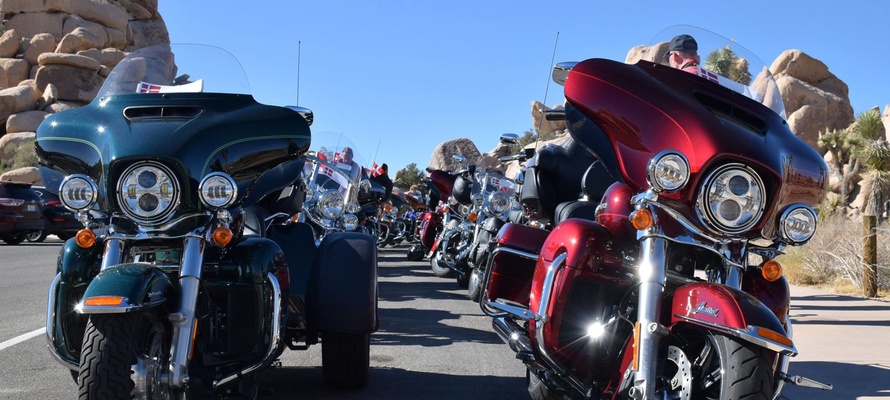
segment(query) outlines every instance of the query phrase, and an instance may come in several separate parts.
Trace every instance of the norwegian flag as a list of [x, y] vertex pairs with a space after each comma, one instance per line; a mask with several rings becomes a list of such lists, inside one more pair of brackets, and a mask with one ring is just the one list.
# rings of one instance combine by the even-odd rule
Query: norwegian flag
[[137, 92], [142, 94], [147, 93], [160, 93], [162, 86], [153, 84], [146, 82], [139, 82]]

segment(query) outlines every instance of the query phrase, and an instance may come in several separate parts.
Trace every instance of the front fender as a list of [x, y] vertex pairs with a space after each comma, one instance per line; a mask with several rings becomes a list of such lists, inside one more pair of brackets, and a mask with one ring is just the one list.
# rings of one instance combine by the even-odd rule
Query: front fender
[[[154, 307], [169, 301], [176, 295], [173, 284], [165, 273], [159, 269], [148, 264], [136, 263], [122, 264], [107, 268], [99, 273], [89, 284], [80, 303], [74, 308], [81, 314], [126, 313]], [[96, 300], [102, 298], [110, 299], [98, 305], [90, 305], [91, 300]]]
[[377, 251], [375, 239], [369, 235], [350, 232], [338, 232], [326, 236], [321, 243], [312, 273], [308, 290], [307, 308], [309, 327], [320, 332], [334, 332], [364, 334], [373, 332], [378, 328], [377, 309]]
[[699, 326], [733, 336], [782, 354], [793, 356], [797, 354], [796, 348], [784, 329], [783, 325], [772, 310], [750, 294], [715, 283], [707, 282], [697, 282], [678, 287], [672, 294], [670, 303], [671, 311], [669, 316], [671, 330], [678, 324], [686, 323]]

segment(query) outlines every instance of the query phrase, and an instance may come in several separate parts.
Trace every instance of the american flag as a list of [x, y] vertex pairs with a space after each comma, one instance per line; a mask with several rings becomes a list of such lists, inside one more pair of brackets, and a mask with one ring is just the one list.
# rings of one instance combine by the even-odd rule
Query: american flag
[[139, 82], [137, 92], [140, 93], [160, 93], [161, 87], [160, 85], [157, 85], [146, 82]]

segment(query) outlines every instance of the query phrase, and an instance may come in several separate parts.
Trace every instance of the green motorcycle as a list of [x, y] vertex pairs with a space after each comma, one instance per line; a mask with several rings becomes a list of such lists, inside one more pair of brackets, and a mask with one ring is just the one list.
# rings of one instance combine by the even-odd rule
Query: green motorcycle
[[76, 213], [84, 228], [64, 244], [48, 297], [46, 329], [50, 353], [73, 373], [81, 398], [195, 399], [233, 393], [256, 398], [255, 373], [270, 367], [285, 349], [304, 350], [320, 342], [325, 382], [337, 388], [361, 388], [368, 382], [370, 334], [377, 329], [377, 267], [375, 239], [369, 235], [349, 232], [332, 233], [316, 244], [311, 226], [299, 222], [306, 189], [301, 173], [310, 143], [311, 110], [259, 104], [251, 95], [241, 65], [228, 53], [216, 47], [193, 45], [160, 45], [134, 51], [111, 71], [94, 101], [84, 107], [55, 114], [43, 121], [37, 132], [36, 149], [45, 186], [58, 192], [62, 205]]

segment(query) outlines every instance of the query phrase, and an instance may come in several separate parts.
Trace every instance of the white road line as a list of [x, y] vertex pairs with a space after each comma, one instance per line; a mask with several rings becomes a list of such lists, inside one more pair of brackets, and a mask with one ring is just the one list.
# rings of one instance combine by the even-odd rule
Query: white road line
[[45, 334], [46, 330], [45, 328], [40, 328], [33, 331], [19, 336], [9, 340], [0, 343], [0, 350], [7, 348], [42, 334]]

